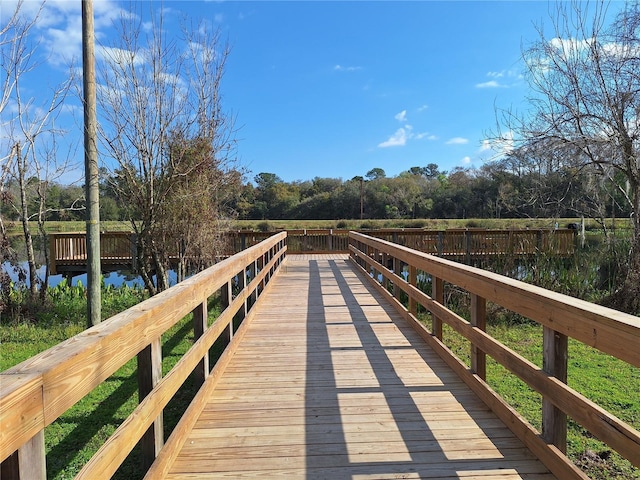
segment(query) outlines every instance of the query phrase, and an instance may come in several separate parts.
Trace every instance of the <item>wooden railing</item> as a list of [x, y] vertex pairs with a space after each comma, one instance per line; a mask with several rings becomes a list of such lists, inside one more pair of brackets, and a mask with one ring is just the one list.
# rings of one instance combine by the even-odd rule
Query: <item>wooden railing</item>
[[[469, 229], [430, 230], [416, 229], [381, 229], [361, 232], [424, 252], [469, 263], [473, 259], [503, 255], [522, 256], [540, 254], [567, 256], [573, 255], [575, 250], [575, 230], [566, 229], [506, 230]], [[298, 229], [287, 231], [289, 253], [321, 253], [326, 252], [349, 253], [349, 230], [329, 229]], [[86, 263], [86, 244], [85, 233], [50, 233], [51, 274], [61, 273], [65, 270], [81, 271]], [[101, 256], [104, 269], [132, 267], [135, 259], [135, 240], [131, 232], [102, 232], [101, 237]], [[228, 246], [223, 255], [230, 256], [271, 237], [275, 233], [240, 230], [227, 232]]]
[[[567, 338], [570, 337], [640, 368], [640, 318], [632, 316], [455, 262], [411, 250], [405, 247], [352, 231], [350, 235], [350, 256], [374, 284], [410, 322], [423, 338], [559, 479], [588, 478], [566, 458], [567, 415], [638, 467], [640, 467], [640, 432], [616, 417], [567, 385]], [[486, 302], [492, 302], [542, 325], [544, 365], [542, 369], [502, 344], [486, 332]], [[538, 431], [486, 383], [486, 354], [542, 395], [542, 434]], [[470, 299], [469, 321], [447, 308], [444, 300], [444, 282], [468, 292]], [[443, 322], [470, 341], [470, 368], [443, 343]], [[431, 330], [416, 318], [418, 303], [431, 313]], [[431, 296], [417, 288], [417, 279], [427, 277], [431, 287]], [[406, 295], [407, 306], [399, 300]]]
[[[82, 469], [76, 479], [110, 478], [136, 445], [140, 443], [146, 467], [150, 465], [162, 450], [170, 458], [173, 439], [188, 428], [195, 401], [191, 405], [163, 448], [163, 410], [193, 371], [202, 384], [200, 392], [212, 389], [255, 311], [252, 307], [257, 303], [286, 256], [286, 233], [280, 233], [226, 260], [18, 365], [0, 373], [0, 459], [2, 463], [2, 480], [17, 479], [36, 480], [46, 478], [44, 429], [133, 358], [137, 356], [140, 403]], [[194, 345], [162, 379], [161, 335], [189, 314], [193, 313]], [[212, 325], [208, 326], [207, 306], [209, 297], [220, 292], [224, 310]], [[229, 343], [213, 369], [209, 365], [209, 351], [217, 339], [224, 334]], [[233, 324], [244, 318], [236, 332]]]
[[[453, 257], [460, 260], [476, 257], [502, 255], [528, 255], [541, 254], [570, 256], [574, 254], [576, 231], [571, 229], [523, 229], [519, 230], [471, 229], [426, 230], [421, 229], [378, 229], [358, 231], [371, 236], [390, 241], [420, 251], [446, 257]], [[319, 253], [331, 251], [349, 253], [349, 230], [331, 229], [299, 229], [288, 231], [289, 253]], [[229, 232], [231, 251], [238, 251], [258, 242], [272, 234], [271, 232], [240, 231]]]
[[[51, 274], [61, 273], [58, 268], [86, 266], [87, 260], [86, 236], [85, 232], [67, 232], [63, 233], [49, 233], [50, 263], [50, 270]], [[118, 268], [133, 267], [136, 255], [134, 234], [127, 232], [103, 232], [100, 236], [101, 263], [106, 270], [110, 267]]]

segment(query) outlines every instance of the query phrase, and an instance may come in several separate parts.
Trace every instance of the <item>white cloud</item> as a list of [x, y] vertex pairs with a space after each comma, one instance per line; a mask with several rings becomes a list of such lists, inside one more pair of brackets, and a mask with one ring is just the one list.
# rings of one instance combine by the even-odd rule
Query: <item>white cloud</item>
[[386, 141], [379, 144], [378, 147], [383, 148], [398, 146], [402, 146], [406, 145], [406, 143], [411, 134], [404, 128], [400, 128]]
[[498, 82], [494, 80], [490, 81], [476, 84], [476, 88], [499, 88], [503, 86]]
[[417, 111], [420, 112], [427, 110], [429, 108], [428, 105], [425, 104], [423, 105], [419, 107], [418, 107]]
[[445, 143], [448, 145], [461, 145], [466, 144], [470, 141], [468, 139], [461, 137], [455, 137], [450, 139]]
[[414, 138], [417, 140], [424, 139], [431, 140], [431, 141], [439, 139], [438, 138], [438, 137], [432, 134], [430, 134], [427, 132], [423, 132], [421, 133], [415, 134]]
[[574, 51], [578, 51], [583, 50], [589, 48], [589, 44], [593, 41], [585, 39], [581, 40], [574, 38], [563, 39], [556, 37], [549, 41], [549, 45], [557, 50], [569, 52]]
[[343, 66], [339, 64], [336, 64], [333, 68], [334, 71], [352, 72], [361, 70], [362, 68], [363, 67], [357, 66]]
[[502, 70], [500, 71], [489, 71], [486, 75], [490, 80], [478, 83], [474, 86], [477, 88], [508, 88], [514, 85], [518, 81], [523, 78], [522, 74], [512, 70]]
[[401, 122], [405, 122], [407, 121], [407, 117], [406, 116], [407, 112], [408, 111], [404, 110], [396, 114], [394, 118], [399, 121]]
[[45, 33], [45, 44], [49, 53], [49, 62], [54, 65], [60, 66], [69, 64], [73, 61], [79, 61], [82, 57], [82, 22], [80, 16], [74, 15], [67, 18], [67, 22], [62, 29], [58, 28], [49, 28]]
[[471, 163], [471, 157], [467, 156], [465, 156], [461, 161], [461, 163], [467, 165]]
[[495, 152], [494, 158], [502, 157], [509, 154], [513, 151], [514, 147], [514, 135], [512, 131], [509, 131], [504, 134], [502, 138], [498, 139], [493, 139], [491, 140], [487, 139], [483, 140], [480, 150], [480, 152], [485, 152], [490, 150]]
[[107, 61], [111, 63], [125, 66], [129, 65], [140, 66], [147, 62], [145, 61], [144, 52], [133, 52], [131, 51], [113, 47], [101, 47], [96, 50], [96, 57], [101, 60]]

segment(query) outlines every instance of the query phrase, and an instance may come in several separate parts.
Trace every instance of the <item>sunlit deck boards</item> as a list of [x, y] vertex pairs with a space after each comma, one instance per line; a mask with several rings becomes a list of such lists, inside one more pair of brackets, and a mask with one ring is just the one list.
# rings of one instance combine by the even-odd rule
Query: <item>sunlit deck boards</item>
[[381, 305], [379, 295], [360, 280], [345, 256], [290, 256], [273, 284], [236, 353], [172, 467], [169, 479], [192, 478], [381, 479], [385, 478], [548, 479], [553, 478], [535, 458], [390, 307]]

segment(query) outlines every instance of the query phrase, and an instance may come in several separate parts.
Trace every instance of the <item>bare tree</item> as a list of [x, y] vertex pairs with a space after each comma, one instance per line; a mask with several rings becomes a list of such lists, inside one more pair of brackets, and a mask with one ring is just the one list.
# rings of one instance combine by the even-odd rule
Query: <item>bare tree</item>
[[640, 108], [640, 9], [637, 2], [627, 3], [611, 24], [607, 24], [607, 2], [592, 3], [575, 2], [558, 2], [552, 21], [553, 30], [549, 36], [541, 25], [538, 30], [539, 39], [524, 51], [528, 82], [533, 92], [529, 99], [531, 111], [525, 116], [505, 111], [502, 123], [507, 132], [503, 140], [513, 141], [516, 147], [524, 146], [533, 149], [541, 145], [555, 145], [560, 153], [569, 154], [575, 168], [600, 175], [617, 190], [631, 212], [633, 233], [627, 271], [618, 293], [618, 307], [635, 312], [640, 310]]
[[[171, 257], [187, 250], [186, 246], [203, 235], [217, 229], [222, 218], [220, 204], [210, 200], [222, 197], [222, 188], [233, 175], [233, 120], [222, 111], [220, 87], [224, 66], [229, 50], [220, 40], [217, 31], [211, 31], [204, 23], [193, 29], [183, 28], [184, 39], [170, 39], [165, 36], [163, 12], [154, 17], [148, 34], [144, 34], [140, 15], [129, 15], [120, 20], [118, 43], [105, 48], [99, 84], [98, 101], [102, 111], [101, 133], [107, 155], [115, 165], [112, 176], [114, 189], [123, 205], [127, 205], [131, 222], [137, 238], [138, 269], [152, 295], [168, 287], [168, 273]], [[196, 154], [192, 148], [199, 145], [200, 153]], [[198, 177], [207, 178], [208, 182], [197, 181]], [[191, 216], [197, 210], [198, 218]], [[194, 208], [200, 200], [199, 209]]]
[[[37, 295], [39, 280], [37, 274], [38, 264], [35, 253], [30, 221], [37, 220], [40, 234], [45, 235], [44, 223], [46, 219], [46, 196], [49, 185], [69, 169], [69, 155], [60, 155], [56, 138], [64, 132], [56, 126], [56, 122], [71, 85], [74, 80], [73, 69], [62, 83], [53, 87], [48, 94], [39, 93], [41, 101], [34, 96], [24, 96], [23, 82], [31, 74], [35, 74], [39, 65], [37, 58], [38, 44], [33, 41], [32, 30], [42, 9], [42, 5], [36, 16], [20, 13], [23, 2], [19, 2], [13, 15], [2, 29], [4, 35], [0, 46], [3, 77], [1, 107], [5, 121], [2, 126], [4, 135], [0, 143], [5, 160], [3, 171], [3, 187], [6, 180], [12, 180], [18, 191], [13, 196], [5, 191], [4, 201], [10, 205], [20, 218], [27, 257], [29, 286], [32, 296]], [[4, 114], [7, 105], [11, 105], [11, 114]], [[46, 277], [42, 297], [46, 293]]]

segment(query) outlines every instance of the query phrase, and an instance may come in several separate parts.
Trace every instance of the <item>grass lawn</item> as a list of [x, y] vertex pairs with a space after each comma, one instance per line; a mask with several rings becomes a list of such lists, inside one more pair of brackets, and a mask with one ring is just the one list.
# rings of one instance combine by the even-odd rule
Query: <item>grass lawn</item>
[[[640, 369], [569, 338], [568, 385], [636, 429], [640, 429]], [[610, 479], [623, 480], [640, 479], [640, 470], [591, 435], [569, 417], [568, 421], [567, 446], [569, 457], [586, 471], [590, 478], [599, 480]], [[495, 361], [487, 357], [487, 383], [536, 428], [541, 432], [541, 396]], [[542, 368], [542, 326], [530, 323], [511, 325], [488, 323], [487, 330], [492, 336]], [[469, 342], [448, 326], [443, 325], [443, 340], [469, 367]]]

